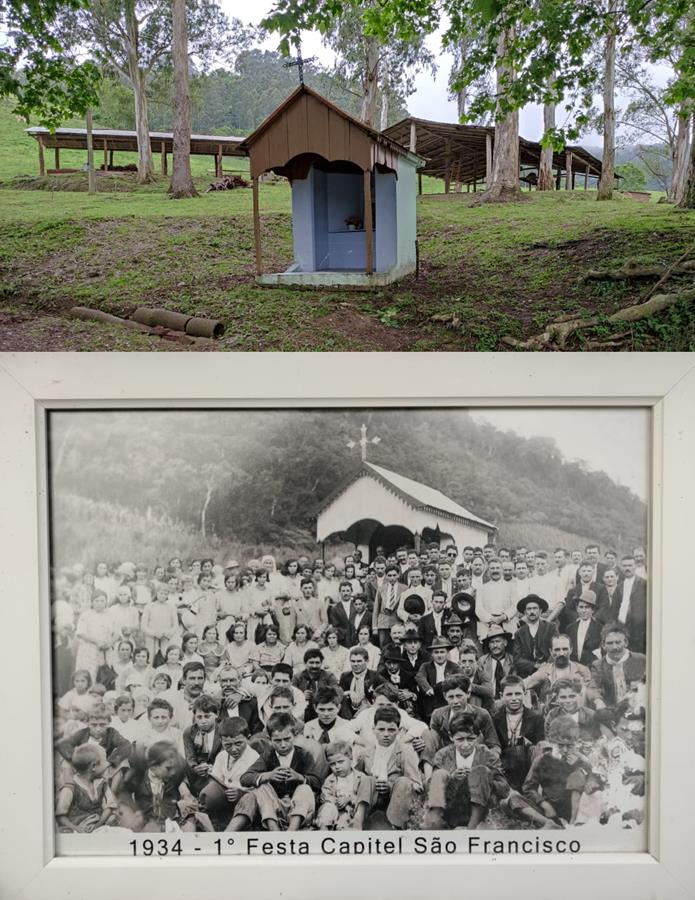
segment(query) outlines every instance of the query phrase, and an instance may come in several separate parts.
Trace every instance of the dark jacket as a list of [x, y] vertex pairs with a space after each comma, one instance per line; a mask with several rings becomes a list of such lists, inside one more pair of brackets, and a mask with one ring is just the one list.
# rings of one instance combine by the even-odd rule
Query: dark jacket
[[572, 648], [570, 657], [572, 661], [578, 662], [587, 666], [591, 666], [597, 659], [593, 651], [601, 647], [601, 640], [602, 624], [595, 619], [592, 619], [586, 634], [582, 649], [581, 659], [577, 657], [577, 635], [580, 619], [573, 622], [565, 629], [565, 633], [570, 639]]
[[[355, 714], [347, 695], [350, 690], [353, 678], [353, 674], [352, 671], [341, 674], [338, 684], [345, 694], [340, 712], [341, 717], [348, 719], [352, 719]], [[371, 704], [374, 700], [374, 689], [384, 682], [383, 677], [375, 671], [368, 669], [365, 674], [364, 685], [364, 691], [366, 700]]]
[[[609, 707], [615, 706], [617, 701], [615, 690], [615, 684], [611, 665], [603, 658], [593, 663], [590, 670], [590, 681], [587, 691], [587, 698], [592, 701], [598, 697]], [[643, 682], [646, 676], [646, 657], [642, 654], [630, 652], [627, 659], [623, 665], [623, 671], [626, 684], [629, 689], [630, 682]]]
[[[115, 729], [108, 725], [105, 731], [101, 744], [106, 754], [108, 763], [113, 766], [117, 766], [131, 754], [132, 744]], [[56, 749], [67, 761], [71, 763], [73, 751], [79, 746], [88, 742], [90, 736], [89, 727], [85, 726], [68, 737], [64, 737], [56, 743]]]
[[225, 705], [223, 696], [221, 702], [220, 720], [230, 717], [238, 717], [242, 718], [246, 721], [249, 728], [249, 734], [252, 735], [262, 730], [263, 725], [259, 718], [257, 700], [255, 697], [240, 700], [237, 705], [230, 710]]
[[[628, 631], [629, 649], [642, 654], [646, 652], [646, 618], [647, 596], [647, 583], [643, 578], [635, 577], [630, 595], [627, 617], [625, 624]], [[610, 621], [617, 621], [622, 601], [623, 591], [623, 585], [619, 584], [613, 596], [613, 601], [610, 607]]]
[[[436, 630], [433, 614], [430, 612], [423, 616], [418, 623], [418, 629], [422, 642], [422, 646], [425, 648], [431, 644], [435, 637], [446, 635], [443, 629], [440, 635]], [[442, 616], [442, 623], [445, 623], [452, 610], [444, 608]]]
[[[260, 758], [244, 773], [240, 777], [240, 784], [246, 788], [255, 788], [259, 786], [258, 781], [260, 775], [278, 768], [281, 764], [272, 745], [264, 746], [260, 745], [256, 748]], [[309, 752], [295, 745], [290, 768], [304, 776], [307, 783], [315, 793], [319, 791], [321, 786], [320, 779], [316, 771], [314, 759]], [[297, 783], [272, 783], [278, 797], [283, 798], [291, 795], [297, 787]]]
[[[474, 707], [469, 704], [462, 711], [473, 715], [480, 732], [481, 740], [489, 750], [499, 756], [500, 742], [492, 720], [488, 712], [480, 707]], [[452, 717], [461, 713], [455, 713], [450, 707], [445, 706], [434, 710], [429, 727], [437, 736], [442, 746], [453, 744], [449, 728]]]
[[525, 677], [535, 672], [537, 667], [534, 663], [547, 661], [550, 655], [551, 639], [559, 633], [556, 625], [541, 619], [535, 638], [531, 634], [528, 625], [523, 625], [516, 631], [513, 641], [513, 656], [516, 673], [520, 676]]
[[350, 629], [350, 621], [354, 615], [354, 602], [350, 603], [349, 619], [346, 615], [341, 601], [337, 600], [334, 604], [328, 607], [327, 612], [328, 623], [335, 628], [338, 634], [338, 642], [343, 646], [348, 647], [352, 646], [349, 641]]

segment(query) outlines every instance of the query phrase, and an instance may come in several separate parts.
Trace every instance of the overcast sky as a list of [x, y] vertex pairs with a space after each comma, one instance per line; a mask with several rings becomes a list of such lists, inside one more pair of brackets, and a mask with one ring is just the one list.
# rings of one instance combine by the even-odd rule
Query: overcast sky
[[[416, 92], [407, 99], [408, 112], [415, 117], [446, 122], [457, 122], [456, 102], [448, 99], [448, 79], [453, 60], [450, 54], [442, 52], [439, 37], [436, 33], [428, 38], [428, 45], [438, 59], [438, 70], [434, 78], [428, 73], [419, 73], [415, 79]], [[234, 16], [245, 22], [257, 24], [273, 7], [273, 0], [255, 0], [251, 3], [246, 0], [217, 0], [229, 16]], [[520, 111], [520, 134], [530, 140], [539, 140], [543, 134], [542, 107], [530, 105]], [[335, 55], [323, 46], [320, 35], [315, 32], [305, 32], [302, 36], [302, 49], [304, 57], [317, 56], [323, 65], [331, 65]], [[587, 131], [577, 143], [587, 146], [596, 146], [602, 143], [601, 135]], [[654, 66], [652, 70], [658, 82], [664, 84], [669, 74], [667, 68]], [[266, 49], [277, 50], [278, 36], [273, 34], [263, 45]], [[598, 96], [594, 102], [599, 108], [601, 100]], [[558, 125], [562, 124], [560, 114], [558, 114]], [[622, 100], [618, 96], [618, 107]]]
[[650, 416], [648, 410], [636, 408], [610, 409], [604, 408], [582, 409], [521, 409], [517, 408], [471, 412], [474, 419], [487, 421], [501, 430], [511, 430], [524, 437], [545, 436], [554, 439], [566, 459], [583, 459], [590, 470], [603, 470], [617, 483], [627, 486], [641, 499], [646, 500], [648, 494], [650, 458], [649, 447]]

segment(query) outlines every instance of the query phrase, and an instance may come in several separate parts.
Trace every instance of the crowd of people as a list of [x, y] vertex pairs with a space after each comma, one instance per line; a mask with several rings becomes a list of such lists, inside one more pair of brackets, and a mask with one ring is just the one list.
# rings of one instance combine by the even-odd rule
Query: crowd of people
[[113, 567], [101, 561], [91, 573], [80, 563], [55, 573], [53, 588], [56, 824], [61, 832], [85, 832], [117, 828], [135, 831], [476, 828], [498, 815], [510, 827], [560, 828], [592, 824], [637, 827], [644, 818], [647, 607], [647, 578], [644, 547], [620, 555], [592, 544], [580, 550], [429, 545], [419, 551], [405, 546], [388, 555], [381, 547], [368, 565], [359, 550], [337, 562], [298, 556], [278, 568], [272, 555], [245, 562], [174, 558], [151, 569], [125, 561]]

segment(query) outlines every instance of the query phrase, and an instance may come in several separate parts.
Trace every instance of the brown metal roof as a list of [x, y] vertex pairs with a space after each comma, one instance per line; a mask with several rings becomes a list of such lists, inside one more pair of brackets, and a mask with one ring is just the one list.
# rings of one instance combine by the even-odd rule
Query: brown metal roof
[[368, 172], [376, 163], [395, 169], [395, 157], [400, 155], [415, 158], [406, 148], [392, 138], [377, 131], [352, 116], [307, 86], [302, 83], [241, 143], [240, 150], [248, 152], [251, 162], [251, 175], [255, 177], [269, 170], [283, 170], [290, 161], [307, 154], [318, 156], [332, 162], [347, 161]]
[[[449, 171], [452, 178], [464, 183], [483, 182], [486, 175], [486, 143], [488, 134], [494, 143], [495, 128], [491, 126], [462, 125], [408, 117], [386, 129], [383, 134], [398, 142], [410, 145], [411, 125], [415, 125], [416, 153], [428, 160], [420, 172], [437, 177], [445, 177], [447, 170], [447, 143], [449, 148]], [[553, 167], [564, 171], [566, 164], [566, 151], [572, 151], [572, 171], [583, 175], [588, 165], [589, 175], [601, 176], [601, 161], [580, 146], [568, 145], [560, 151], [555, 151], [553, 155]], [[537, 168], [541, 151], [541, 144], [519, 137], [519, 154], [521, 167]]]
[[[27, 129], [27, 133], [38, 141], [40, 139], [46, 148], [73, 149], [87, 149], [87, 129], [75, 128], [59, 128], [52, 132], [42, 127], [32, 127]], [[246, 156], [239, 150], [244, 138], [239, 136], [203, 135], [193, 134], [191, 138], [191, 155], [217, 155], [221, 149], [223, 156]], [[94, 149], [101, 150], [105, 147], [109, 150], [138, 152], [136, 131], [93, 129]], [[163, 144], [167, 153], [173, 153], [173, 133], [150, 132], [150, 144], [153, 152], [161, 152]]]

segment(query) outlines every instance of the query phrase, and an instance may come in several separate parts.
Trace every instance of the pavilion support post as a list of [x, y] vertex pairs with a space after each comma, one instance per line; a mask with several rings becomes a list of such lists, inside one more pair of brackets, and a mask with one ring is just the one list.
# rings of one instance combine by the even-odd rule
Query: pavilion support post
[[368, 168], [364, 173], [364, 217], [366, 248], [366, 272], [368, 275], [373, 274], [374, 268], [372, 204], [371, 179], [371, 172]]
[[576, 172], [573, 171], [572, 174], [572, 189], [574, 192], [575, 186], [576, 176]]
[[108, 167], [108, 154], [107, 141], [108, 140], [104, 139], [103, 144], [103, 168], [105, 172]]
[[42, 136], [39, 136], [37, 141], [38, 151], [39, 175], [43, 177], [46, 173], [45, 165], [44, 150], [44, 140]]
[[253, 209], [253, 217], [256, 264], [256, 272], [258, 276], [263, 275], [261, 249], [261, 232], [260, 221], [259, 198], [259, 180], [256, 175], [252, 179]]
[[162, 176], [167, 176], [168, 174], [167, 153], [166, 144], [163, 140], [160, 145], [161, 161], [161, 172]]
[[112, 169], [114, 164], [114, 152], [111, 148], [109, 151], [109, 168]]
[[486, 174], [485, 178], [486, 184], [486, 188], [488, 188], [491, 182], [492, 176], [492, 163], [493, 155], [492, 136], [488, 133], [486, 136]]
[[565, 178], [565, 189], [569, 191], [572, 186], [572, 152], [568, 150], [566, 153]]
[[559, 190], [561, 187], [561, 170], [558, 166], [558, 168], [556, 172], [556, 190]]
[[415, 122], [411, 122], [410, 131], [410, 141], [409, 146], [410, 152], [415, 153], [417, 144], [417, 137], [416, 126]]
[[55, 169], [58, 170], [60, 169], [60, 150], [57, 146], [54, 151], [54, 155]]
[[477, 176], [474, 175], [473, 182], [473, 192], [476, 193], [477, 191]]
[[413, 538], [414, 536], [414, 549], [416, 553], [420, 554], [421, 544], [421, 535], [417, 532], [415, 532]]
[[445, 192], [447, 195], [450, 191], [451, 175], [451, 144], [449, 140], [445, 140]]
[[585, 167], [584, 176], [583, 190], [586, 191], [588, 190], [588, 184], [589, 168], [588, 163]]
[[86, 110], [86, 127], [88, 178], [88, 193], [96, 193], [96, 175], [94, 167], [93, 125], [93, 116], [91, 106]]
[[218, 147], [218, 151], [216, 159], [216, 177], [223, 177], [223, 158], [222, 147], [221, 143]]
[[418, 194], [422, 196], [422, 173], [418, 171]]

